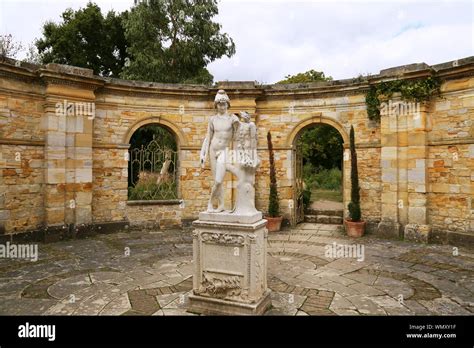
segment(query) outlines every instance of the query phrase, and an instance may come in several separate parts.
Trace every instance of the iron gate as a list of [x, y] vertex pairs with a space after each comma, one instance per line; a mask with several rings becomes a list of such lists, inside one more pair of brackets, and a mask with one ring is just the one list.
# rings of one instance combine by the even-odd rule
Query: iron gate
[[303, 171], [303, 166], [302, 145], [298, 138], [295, 142], [293, 150], [294, 165], [293, 170], [294, 175], [293, 178], [293, 203], [294, 201], [292, 225], [294, 226], [299, 223], [304, 221], [304, 205], [303, 194], [304, 190]]
[[177, 167], [178, 151], [166, 147], [160, 144], [155, 138], [145, 146], [143, 144], [142, 147], [130, 149], [129, 156], [130, 161], [129, 166], [130, 183], [129, 192], [129, 200], [169, 200], [178, 198], [177, 175]]

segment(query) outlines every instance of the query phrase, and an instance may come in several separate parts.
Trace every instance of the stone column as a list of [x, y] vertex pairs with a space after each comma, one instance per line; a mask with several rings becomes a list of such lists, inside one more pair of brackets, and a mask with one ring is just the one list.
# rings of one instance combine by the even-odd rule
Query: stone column
[[428, 242], [429, 236], [431, 229], [428, 224], [427, 207], [427, 193], [428, 179], [427, 166], [428, 150], [427, 141], [430, 128], [429, 119], [429, 113], [426, 105], [421, 105], [418, 111], [410, 114], [409, 118], [412, 123], [408, 138], [408, 223], [405, 227], [404, 232], [405, 239], [420, 242]]

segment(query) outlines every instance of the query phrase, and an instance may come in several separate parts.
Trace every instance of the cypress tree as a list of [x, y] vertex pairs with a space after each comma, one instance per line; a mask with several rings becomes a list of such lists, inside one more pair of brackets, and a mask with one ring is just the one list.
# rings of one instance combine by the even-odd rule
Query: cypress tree
[[269, 202], [268, 213], [270, 217], [278, 217], [280, 212], [279, 206], [277, 186], [276, 176], [276, 172], [274, 159], [273, 146], [270, 131], [267, 134], [267, 140], [269, 152], [270, 168], [270, 193]]
[[357, 155], [355, 147], [354, 129], [351, 125], [350, 136], [350, 141], [351, 163], [351, 201], [348, 206], [349, 212], [350, 217], [352, 221], [356, 222], [360, 221], [361, 217], [360, 200], [360, 190], [358, 176], [357, 159]]

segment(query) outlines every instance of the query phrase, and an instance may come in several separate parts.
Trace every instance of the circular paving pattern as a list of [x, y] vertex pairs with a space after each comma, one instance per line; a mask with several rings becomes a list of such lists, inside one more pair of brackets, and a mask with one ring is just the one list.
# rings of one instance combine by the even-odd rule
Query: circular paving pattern
[[[455, 256], [450, 246], [413, 244], [405, 242], [380, 240], [368, 237], [356, 240], [345, 237], [337, 226], [318, 224], [300, 224], [298, 228], [268, 235], [268, 285], [272, 292], [272, 307], [265, 315], [417, 315], [434, 314], [455, 315], [472, 314], [474, 310], [473, 296], [474, 286], [474, 254], [468, 250], [461, 250]], [[193, 315], [186, 311], [189, 295], [192, 290], [192, 238], [190, 229], [168, 231], [129, 230], [107, 235], [100, 235], [89, 239], [65, 241], [51, 244], [39, 244], [39, 262], [0, 259], [0, 314], [9, 315]], [[340, 245], [351, 245], [355, 243], [364, 247], [364, 258], [359, 261], [354, 257], [327, 258], [327, 247], [335, 244]]]

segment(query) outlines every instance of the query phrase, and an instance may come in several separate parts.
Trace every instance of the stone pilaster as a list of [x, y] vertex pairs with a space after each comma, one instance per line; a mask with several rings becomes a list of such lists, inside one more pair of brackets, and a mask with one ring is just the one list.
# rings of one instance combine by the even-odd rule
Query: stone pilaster
[[95, 116], [95, 97], [94, 90], [102, 84], [94, 79], [91, 70], [75, 68], [74, 72], [81, 75], [70, 80], [64, 73], [70, 73], [63, 70], [71, 68], [53, 64], [47, 66], [48, 69], [43, 71], [41, 76], [46, 85], [46, 100], [43, 124], [45, 131], [45, 211], [45, 222], [47, 226], [73, 225], [87, 225], [92, 223], [92, 155], [93, 123]]
[[46, 226], [53, 226], [64, 225], [66, 221], [66, 204], [65, 200], [66, 168], [66, 116], [57, 114], [55, 106], [59, 99], [51, 97], [46, 97], [45, 113], [43, 120], [43, 124], [45, 131], [45, 175], [44, 179], [45, 199], [45, 222]]
[[399, 220], [399, 162], [398, 139], [398, 116], [388, 112], [388, 115], [382, 115], [380, 123], [381, 131], [381, 173], [382, 179], [381, 208], [381, 221], [378, 226], [376, 233], [383, 237], [399, 238], [401, 227]]
[[430, 129], [429, 118], [430, 116], [428, 111], [426, 105], [422, 105], [419, 111], [408, 116], [412, 124], [408, 140], [408, 223], [405, 227], [404, 232], [405, 239], [424, 242], [428, 242], [430, 232], [432, 228], [428, 225], [427, 206], [427, 195], [428, 177], [427, 166], [428, 150], [427, 145], [428, 137], [428, 133]]

